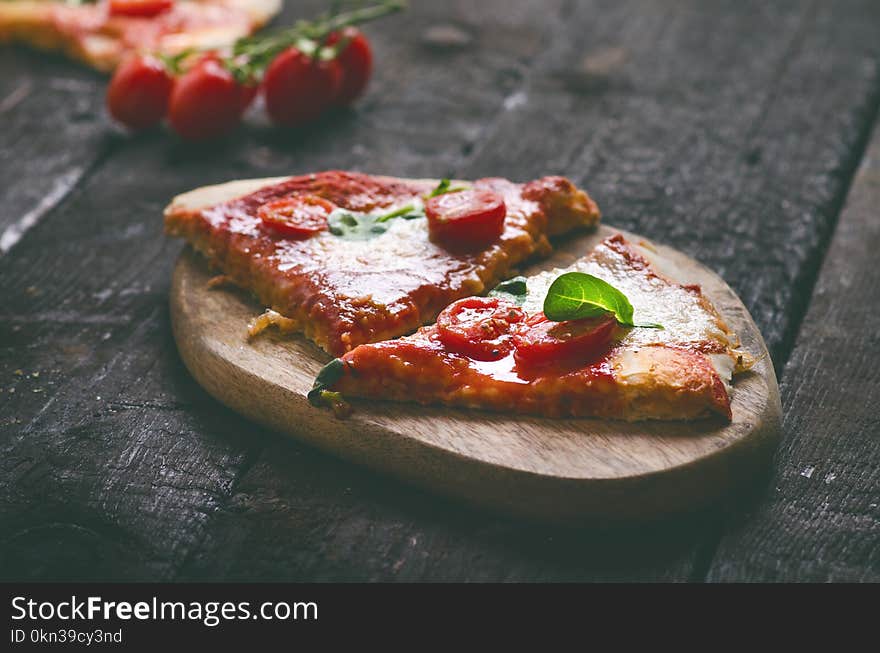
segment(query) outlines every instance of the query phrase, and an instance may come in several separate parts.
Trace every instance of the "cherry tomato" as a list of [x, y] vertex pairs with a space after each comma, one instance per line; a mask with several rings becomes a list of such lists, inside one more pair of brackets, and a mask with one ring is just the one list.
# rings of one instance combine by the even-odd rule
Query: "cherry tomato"
[[338, 60], [321, 61], [313, 59], [295, 48], [289, 48], [277, 56], [267, 68], [263, 81], [267, 112], [275, 123], [286, 126], [298, 126], [314, 120], [332, 103], [337, 94], [342, 73]]
[[334, 205], [330, 202], [319, 197], [311, 195], [297, 195], [271, 202], [259, 207], [258, 216], [265, 225], [286, 236], [298, 239], [306, 239], [328, 228], [328, 217], [334, 209]]
[[347, 43], [337, 57], [342, 69], [342, 79], [339, 90], [334, 100], [334, 104], [341, 105], [349, 104], [362, 95], [371, 76], [373, 61], [372, 49], [365, 35], [356, 28], [350, 26], [345, 28], [340, 32], [334, 32], [329, 35], [326, 44], [332, 47], [344, 39]]
[[220, 136], [230, 132], [240, 121], [243, 111], [243, 99], [244, 89], [238, 84], [233, 76], [222, 64], [216, 55], [211, 54], [202, 58], [176, 81], [170, 97], [169, 112], [169, 122], [173, 129], [183, 138], [187, 140], [198, 141]]
[[483, 247], [498, 239], [503, 232], [506, 213], [506, 206], [502, 197], [491, 190], [481, 190], [469, 189], [436, 196], [428, 199], [425, 204], [429, 233], [432, 239], [452, 248], [467, 250]]
[[160, 14], [172, 8], [174, 4], [174, 0], [110, 0], [109, 7], [110, 16], [151, 17]]
[[605, 350], [610, 342], [616, 326], [616, 320], [613, 315], [607, 314], [593, 318], [561, 322], [554, 322], [547, 319], [542, 312], [529, 317], [512, 335], [512, 342], [514, 349], [514, 357], [518, 365], [529, 368], [540, 367], [550, 364], [579, 365], [595, 358]]
[[497, 360], [507, 355], [512, 348], [510, 332], [513, 325], [522, 322], [525, 318], [524, 312], [512, 303], [498, 298], [490, 297], [470, 297], [455, 302], [442, 311], [437, 318], [436, 324], [438, 339], [449, 349], [477, 360]]
[[113, 118], [130, 129], [137, 130], [149, 128], [159, 123], [167, 113], [173, 82], [163, 63], [157, 58], [147, 55], [135, 55], [125, 61], [117, 68], [109, 85], [106, 100], [108, 110]]

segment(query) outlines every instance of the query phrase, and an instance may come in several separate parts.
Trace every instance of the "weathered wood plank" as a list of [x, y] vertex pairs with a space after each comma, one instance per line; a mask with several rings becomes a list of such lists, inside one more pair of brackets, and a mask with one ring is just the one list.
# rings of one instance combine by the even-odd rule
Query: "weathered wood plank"
[[[243, 436], [247, 426], [233, 416], [218, 414], [200, 391], [188, 383], [168, 331], [166, 274], [178, 246], [154, 236], [159, 202], [129, 203], [124, 176], [111, 167], [94, 177], [93, 183], [110, 191], [110, 199], [90, 184], [37, 227], [20, 246], [34, 249], [21, 258], [16, 250], [0, 263], [3, 304], [0, 368], [5, 392], [0, 395], [0, 477], [0, 532], [0, 574], [44, 578], [167, 578], [197, 543], [212, 511], [229, 492], [241, 467], [259, 444]], [[50, 239], [42, 240], [38, 234], [48, 226]]]
[[794, 351], [784, 371], [782, 393], [786, 415], [783, 440], [772, 481], [760, 505], [728, 526], [707, 576], [712, 581], [880, 581], [880, 420], [876, 408], [880, 398], [880, 370], [875, 362], [880, 348], [880, 272], [876, 264], [876, 253], [880, 247], [880, 223], [877, 219], [877, 207], [880, 202], [880, 129], [876, 131], [851, 191], [819, 278]]
[[396, 483], [383, 481], [376, 475], [280, 439], [274, 439], [236, 485], [232, 499], [218, 513], [205, 540], [180, 571], [179, 580], [225, 579], [230, 580], [345, 581], [544, 581], [553, 582], [630, 579], [651, 580], [689, 580], [708, 530], [719, 528], [719, 516], [713, 512], [646, 526], [604, 531], [593, 528], [565, 528], [531, 524], [499, 517]]
[[23, 235], [65, 197], [96, 162], [105, 156], [110, 144], [103, 109], [103, 77], [91, 71], [73, 66], [62, 59], [7, 46], [0, 46], [0, 157], [0, 212], [0, 256], [9, 251]]

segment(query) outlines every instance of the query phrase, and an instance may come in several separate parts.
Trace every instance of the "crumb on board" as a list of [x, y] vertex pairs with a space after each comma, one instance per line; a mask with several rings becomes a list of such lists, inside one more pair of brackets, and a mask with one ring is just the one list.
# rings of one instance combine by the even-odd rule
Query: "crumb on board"
[[267, 328], [271, 326], [275, 326], [283, 333], [295, 331], [297, 327], [295, 320], [286, 317], [271, 309], [266, 309], [263, 313], [251, 320], [248, 325], [248, 336], [255, 337]]

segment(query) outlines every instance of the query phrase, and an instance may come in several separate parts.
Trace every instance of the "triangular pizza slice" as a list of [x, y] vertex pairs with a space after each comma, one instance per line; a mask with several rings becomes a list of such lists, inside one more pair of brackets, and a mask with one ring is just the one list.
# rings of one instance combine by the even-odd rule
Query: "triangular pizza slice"
[[270, 310], [252, 323], [252, 335], [270, 324], [305, 335], [328, 352], [338, 356], [361, 344], [402, 336], [433, 320], [452, 301], [489, 290], [528, 258], [552, 251], [548, 237], [599, 223], [599, 210], [587, 194], [562, 177], [548, 177], [521, 184], [497, 178], [466, 182], [410, 180], [341, 171], [329, 171], [295, 177], [239, 182], [200, 189], [177, 197], [165, 211], [166, 232], [183, 237], [231, 282], [250, 291]]
[[[731, 420], [730, 384], [732, 375], [748, 369], [752, 361], [699, 286], [676, 283], [662, 273], [659, 254], [618, 234], [606, 239], [572, 266], [505, 283], [487, 297], [470, 297], [451, 304], [438, 317], [437, 322], [407, 337], [357, 347], [324, 367], [309, 398], [315, 403], [345, 408], [344, 399], [355, 397], [434, 404], [556, 417], [599, 417], [629, 420], [652, 419], [692, 419], [715, 415]], [[586, 315], [578, 319], [553, 321], [544, 313], [554, 312]]]

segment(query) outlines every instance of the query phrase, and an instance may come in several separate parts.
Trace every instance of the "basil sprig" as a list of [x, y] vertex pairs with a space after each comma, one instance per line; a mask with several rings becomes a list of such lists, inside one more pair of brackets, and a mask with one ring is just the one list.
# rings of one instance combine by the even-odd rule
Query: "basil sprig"
[[543, 311], [548, 319], [557, 322], [595, 317], [612, 312], [619, 324], [629, 327], [655, 328], [662, 329], [661, 325], [653, 323], [635, 323], [633, 306], [622, 292], [598, 277], [582, 272], [569, 272], [561, 275], [551, 284], [544, 302]]
[[488, 296], [508, 300], [519, 306], [523, 305], [528, 293], [526, 277], [518, 276], [502, 282], [497, 285], [493, 290], [488, 293]]

